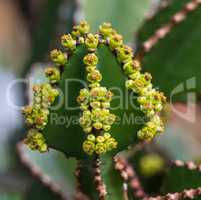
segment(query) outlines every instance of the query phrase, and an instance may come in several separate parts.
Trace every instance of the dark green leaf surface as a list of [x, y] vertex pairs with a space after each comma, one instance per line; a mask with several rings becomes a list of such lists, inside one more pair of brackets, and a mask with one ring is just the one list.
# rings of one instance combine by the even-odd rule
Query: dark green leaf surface
[[[164, 91], [167, 96], [173, 101], [185, 101], [187, 97], [187, 91], [185, 90], [191, 91], [193, 90], [200, 94], [201, 88], [201, 79], [199, 76], [201, 73], [201, 61], [200, 57], [201, 47], [201, 6], [197, 10], [189, 14], [185, 21], [173, 28], [172, 32], [163, 39], [154, 47], [150, 53], [146, 54], [144, 58], [143, 65], [144, 70], [150, 72], [153, 77], [153, 81], [154, 85], [159, 87], [161, 91]], [[192, 78], [196, 78], [196, 86], [194, 83], [194, 79]]]
[[60, 200], [62, 199], [59, 195], [55, 193], [45, 186], [43, 185], [39, 182], [34, 182], [30, 189], [29, 190], [26, 195], [26, 200]]
[[[191, 170], [181, 167], [173, 167], [169, 169], [165, 178], [164, 181], [161, 192], [164, 194], [171, 193], [180, 192], [186, 189], [190, 189], [192, 188], [194, 189], [201, 186], [201, 173], [197, 171]], [[197, 200], [201, 199], [201, 197], [197, 197], [196, 200]]]
[[171, 0], [166, 8], [159, 11], [158, 12], [154, 17], [149, 20], [145, 21], [145, 22], [140, 28], [138, 34], [138, 39], [139, 43], [141, 43], [145, 41], [151, 36], [153, 35], [155, 31], [163, 25], [167, 23], [173, 15], [181, 9], [185, 4], [186, 3], [190, 1], [188, 0]]
[[[88, 53], [83, 46], [78, 48], [74, 55], [70, 58], [69, 62], [65, 67], [62, 79], [59, 84], [59, 88], [64, 92], [64, 103], [55, 111], [52, 110], [50, 115], [48, 124], [45, 129], [44, 132], [47, 142], [51, 147], [64, 152], [68, 156], [73, 156], [79, 158], [83, 157], [85, 155], [82, 149], [82, 144], [86, 136], [78, 122], [80, 111], [78, 103], [76, 102], [76, 98], [79, 94], [80, 89], [84, 87], [84, 85], [77, 81], [85, 81], [86, 77], [85, 67], [82, 61], [83, 57]], [[138, 131], [143, 124], [135, 121], [143, 114], [136, 107], [134, 96], [129, 97], [129, 95], [124, 86], [126, 78], [123, 74], [121, 67], [107, 47], [100, 46], [98, 50], [99, 63], [98, 67], [103, 75], [102, 85], [108, 88], [116, 95], [111, 104], [112, 112], [117, 115], [120, 120], [114, 124], [111, 130], [111, 134], [119, 143], [117, 151], [115, 153], [124, 149], [129, 145], [137, 142], [137, 129]], [[73, 111], [69, 107], [77, 107]], [[58, 98], [55, 104], [56, 106], [60, 98]]]
[[106, 200], [122, 200], [123, 198], [123, 181], [121, 177], [119, 172], [116, 170], [115, 170], [114, 166], [113, 159], [107, 156], [105, 156], [101, 159], [103, 160], [102, 163], [103, 163], [101, 168], [101, 172], [104, 182], [106, 185], [108, 194]]

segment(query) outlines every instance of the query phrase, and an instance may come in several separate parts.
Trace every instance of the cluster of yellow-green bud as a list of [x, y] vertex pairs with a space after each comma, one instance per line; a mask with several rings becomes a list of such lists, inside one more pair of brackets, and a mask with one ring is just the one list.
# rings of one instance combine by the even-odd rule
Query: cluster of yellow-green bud
[[57, 90], [52, 88], [50, 84], [46, 83], [47, 84], [35, 85], [33, 87], [33, 93], [34, 91], [33, 100], [33, 104], [31, 107], [30, 105], [23, 108], [23, 113], [25, 117], [26, 121], [29, 126], [33, 126], [36, 128], [41, 130], [46, 126], [48, 118], [49, 111], [48, 108], [54, 101], [57, 95], [58, 95], [58, 91]]
[[162, 121], [158, 115], [154, 115], [150, 118], [150, 122], [149, 120], [142, 129], [138, 131], [138, 138], [144, 140], [150, 141], [151, 140], [159, 133], [163, 132], [164, 130], [164, 125]]
[[[96, 67], [97, 63], [98, 63], [98, 59], [95, 53], [88, 53], [83, 59], [84, 64], [86, 65], [87, 75], [87, 79], [89, 83], [89, 89], [84, 88], [80, 90], [80, 94], [77, 98], [78, 103], [80, 104], [80, 108], [82, 111], [82, 115], [80, 118], [80, 124], [84, 131], [88, 135], [87, 139], [83, 142], [83, 151], [90, 155], [94, 153], [98, 154], [102, 154], [106, 152], [111, 150], [117, 146], [117, 142], [111, 136], [108, 132], [111, 128], [111, 126], [115, 121], [116, 118], [114, 114], [111, 114], [109, 109], [113, 94], [104, 87], [100, 87], [100, 81], [102, 80], [102, 76], [100, 72]], [[89, 52], [92, 46], [90, 46]]]
[[72, 34], [66, 34], [61, 37], [61, 42], [62, 46], [66, 48], [71, 51], [74, 51], [76, 48], [76, 40], [74, 40], [72, 36], [70, 35]]
[[58, 83], [58, 82], [60, 79], [60, 70], [58, 68], [54, 67], [49, 67], [45, 69], [45, 74], [48, 79], [51, 85], [52, 84]]
[[106, 153], [106, 152], [111, 150], [117, 147], [117, 143], [114, 138], [112, 138], [110, 134], [106, 132], [102, 136], [100, 135], [96, 137], [92, 134], [88, 135], [86, 140], [84, 141], [83, 145], [83, 149], [87, 154], [92, 155], [94, 153], [98, 154], [99, 155]]
[[73, 29], [72, 33], [71, 33], [74, 38], [79, 38], [77, 37], [83, 36], [89, 32], [90, 28], [89, 24], [85, 21], [83, 21], [85, 20], [81, 21], [79, 25], [74, 26]]
[[[102, 108], [101, 109], [99, 104], [98, 106], [96, 105], [98, 104], [93, 102], [89, 104], [88, 109], [90, 108], [93, 110], [84, 110], [81, 118], [80, 119], [80, 124], [82, 127], [84, 131], [84, 132], [89, 133], [93, 131], [93, 129], [99, 130], [108, 131], [111, 129], [111, 125], [114, 123], [116, 118], [115, 115], [110, 113], [108, 109]], [[83, 109], [82, 106], [81, 104], [81, 109]], [[95, 107], [99, 107], [97, 108], [93, 108]], [[93, 107], [90, 106], [92, 105]], [[84, 109], [86, 109], [85, 107]]]
[[157, 134], [163, 131], [163, 124], [159, 117], [158, 118], [158, 113], [163, 109], [163, 105], [166, 100], [165, 96], [161, 93], [152, 88], [151, 80], [152, 78], [149, 73], [144, 73], [144, 74], [140, 72], [141, 68], [139, 61], [135, 60], [134, 57], [133, 50], [129, 46], [123, 45], [123, 40], [122, 36], [117, 33], [114, 29], [113, 30], [110, 23], [105, 23], [99, 27], [99, 32], [103, 38], [107, 40], [110, 48], [114, 51], [118, 61], [122, 64], [124, 72], [128, 76], [128, 80], [125, 83], [126, 88], [135, 92], [138, 96], [137, 100], [139, 104], [141, 110], [145, 113], [148, 118], [148, 121], [142, 129], [138, 133], [138, 137], [143, 140], [149, 140], [153, 138]]
[[[36, 146], [32, 144], [36, 144], [37, 148], [34, 149], [42, 151], [37, 145], [36, 140], [31, 141], [32, 137], [33, 139], [35, 135], [39, 135], [42, 133], [38, 134], [33, 134], [34, 133], [39, 133], [39, 130], [43, 130], [46, 125], [47, 125], [49, 112], [48, 108], [55, 100], [56, 96], [58, 96], [58, 91], [52, 87], [48, 82], [44, 84], [37, 85], [37, 84], [33, 86], [33, 104], [28, 106], [24, 107], [22, 111], [25, 117], [25, 119], [26, 123], [30, 126], [34, 128], [29, 132], [32, 133], [32, 134], [28, 134], [27, 138], [25, 139], [26, 143], [30, 142], [30, 146], [32, 150]], [[43, 149], [45, 149], [44, 147], [43, 145]]]
[[146, 155], [140, 159], [140, 164], [139, 162], [140, 170], [141, 174], [144, 176], [151, 176], [156, 175], [156, 174], [161, 172], [164, 169], [165, 165], [164, 159], [159, 155], [154, 153]]
[[32, 150], [37, 150], [41, 152], [46, 152], [48, 149], [48, 147], [45, 141], [45, 139], [43, 135], [36, 129], [30, 129], [28, 132], [26, 139], [25, 138], [24, 143]]
[[55, 64], [57, 66], [64, 66], [67, 62], [67, 54], [64, 54], [62, 51], [55, 49], [51, 51], [50, 55], [51, 59]]
[[141, 110], [145, 113], [150, 117], [156, 114], [157, 113], [161, 112], [163, 108], [163, 103], [165, 103], [166, 99], [163, 93], [160, 92], [155, 90], [156, 89], [149, 88], [145, 90], [144, 90], [142, 94], [137, 99], [137, 100], [140, 105]]

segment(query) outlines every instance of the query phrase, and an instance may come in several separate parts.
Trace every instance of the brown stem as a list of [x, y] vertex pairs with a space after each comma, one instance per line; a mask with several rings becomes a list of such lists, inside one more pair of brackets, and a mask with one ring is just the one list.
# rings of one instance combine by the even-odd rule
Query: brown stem
[[95, 180], [96, 188], [99, 194], [99, 200], [105, 200], [106, 198], [107, 193], [106, 188], [106, 187], [103, 180], [101, 175], [101, 171], [100, 167], [101, 163], [100, 159], [97, 157], [96, 159], [95, 157], [94, 164], [94, 168]]
[[115, 169], [119, 171], [121, 176], [125, 182], [127, 182], [130, 187], [133, 191], [133, 196], [138, 199], [142, 199], [147, 198], [147, 194], [144, 191], [144, 190], [141, 185], [139, 178], [138, 179], [137, 175], [134, 170], [129, 164], [127, 160], [121, 157], [115, 157], [114, 159], [115, 165]]

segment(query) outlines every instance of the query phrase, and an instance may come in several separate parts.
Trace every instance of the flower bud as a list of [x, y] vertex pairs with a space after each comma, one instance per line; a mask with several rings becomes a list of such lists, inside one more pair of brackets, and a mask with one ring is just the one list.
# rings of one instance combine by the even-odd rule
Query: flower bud
[[87, 54], [84, 58], [83, 61], [85, 65], [89, 66], [93, 66], [91, 65], [95, 66], [98, 62], [98, 57], [93, 53], [89, 53], [91, 54]]
[[62, 66], [66, 64], [67, 60], [67, 56], [60, 51], [60, 50], [55, 49], [51, 51], [50, 56], [53, 62], [57, 65], [62, 65]]
[[76, 40], [73, 39], [71, 35], [72, 34], [66, 34], [61, 37], [61, 42], [62, 46], [63, 46], [68, 49], [72, 51], [75, 50], [76, 46]]
[[88, 34], [85, 40], [85, 44], [88, 50], [93, 51], [95, 51], [98, 45], [99, 40], [99, 36], [97, 35], [98, 34], [94, 35], [90, 33], [91, 34]]

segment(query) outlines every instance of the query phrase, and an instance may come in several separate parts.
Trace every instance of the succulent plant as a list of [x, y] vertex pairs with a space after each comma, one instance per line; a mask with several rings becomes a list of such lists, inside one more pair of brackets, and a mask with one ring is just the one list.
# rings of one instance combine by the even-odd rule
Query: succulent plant
[[[197, 16], [200, 16], [200, 0], [184, 1], [175, 1], [171, 5], [175, 9], [164, 8], [144, 24], [138, 33], [138, 41], [141, 45], [135, 54], [132, 48], [124, 44], [123, 37], [108, 23], [101, 24], [97, 33], [91, 33], [89, 24], [85, 21], [81, 21], [79, 25], [74, 26], [71, 34], [66, 34], [61, 37], [62, 49], [51, 50], [50, 57], [53, 63], [53, 67], [49, 67], [44, 71], [49, 82], [33, 86], [33, 103], [22, 110], [26, 121], [30, 128], [24, 141], [31, 149], [46, 153], [50, 148], [64, 153], [66, 159], [73, 157], [77, 160], [77, 167], [75, 171], [75, 177], [77, 181], [75, 199], [123, 200], [134, 199], [151, 200], [198, 199], [201, 195], [200, 166], [191, 162], [175, 161], [168, 163], [161, 155], [154, 153], [146, 155], [146, 148], [153, 139], [164, 131], [164, 125], [160, 114], [166, 103], [166, 96], [153, 86], [158, 86], [166, 93], [168, 101], [172, 98], [171, 89], [180, 82], [186, 80], [192, 74], [187, 67], [190, 49], [197, 55], [196, 45], [189, 45], [189, 48], [181, 48], [177, 56], [172, 55], [177, 50], [171, 41], [179, 37], [182, 44], [186, 45], [185, 36], [180, 37], [183, 30], [189, 33], [189, 24], [196, 23]], [[172, 73], [176, 65], [186, 73]], [[180, 54], [185, 56], [186, 63], [179, 63]], [[193, 72], [199, 72], [198, 66], [194, 66]], [[184, 97], [178, 96], [175, 100], [183, 101]], [[196, 32], [195, 37], [196, 41], [201, 40]], [[161, 70], [164, 62], [165, 70]], [[172, 18], [171, 16], [181, 8]], [[172, 50], [168, 45], [172, 43]], [[151, 20], [153, 26], [149, 26]], [[152, 73], [144, 72], [144, 69]], [[162, 27], [160, 19], [163, 23]]]

